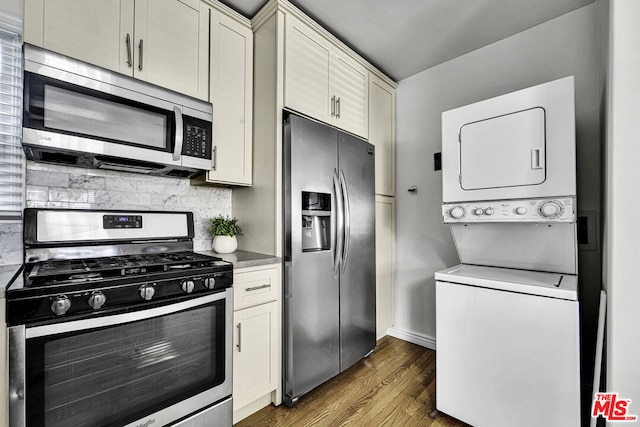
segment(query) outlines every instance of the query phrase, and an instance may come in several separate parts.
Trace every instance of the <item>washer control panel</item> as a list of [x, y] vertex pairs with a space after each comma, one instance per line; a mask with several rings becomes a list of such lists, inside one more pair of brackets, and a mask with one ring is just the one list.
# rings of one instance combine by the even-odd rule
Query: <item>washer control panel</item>
[[544, 198], [512, 200], [443, 204], [442, 209], [443, 223], [509, 222], [576, 222], [575, 197], [563, 197], [561, 198]]

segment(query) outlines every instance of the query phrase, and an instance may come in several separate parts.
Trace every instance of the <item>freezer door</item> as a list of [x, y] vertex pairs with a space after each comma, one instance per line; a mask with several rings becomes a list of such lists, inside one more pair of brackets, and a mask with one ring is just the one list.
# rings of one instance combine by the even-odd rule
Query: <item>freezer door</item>
[[[284, 127], [284, 246], [284, 371], [285, 403], [290, 406], [296, 399], [340, 372], [339, 341], [339, 277], [334, 265], [336, 203], [333, 178], [334, 170], [337, 170], [337, 130], [291, 114]], [[303, 192], [307, 195], [311, 193], [329, 194], [331, 215], [330, 226], [330, 248], [326, 250], [303, 251], [303, 234], [314, 223], [308, 219], [317, 212], [311, 210], [322, 198], [315, 200], [303, 200]], [[327, 213], [326, 203], [322, 202], [321, 211]], [[303, 201], [307, 209], [303, 212]]]
[[341, 352], [341, 371], [344, 371], [373, 350], [376, 344], [376, 308], [375, 242], [374, 147], [367, 142], [346, 134], [339, 133], [338, 158], [341, 185], [344, 196], [345, 214], [344, 240], [340, 282], [340, 330]]

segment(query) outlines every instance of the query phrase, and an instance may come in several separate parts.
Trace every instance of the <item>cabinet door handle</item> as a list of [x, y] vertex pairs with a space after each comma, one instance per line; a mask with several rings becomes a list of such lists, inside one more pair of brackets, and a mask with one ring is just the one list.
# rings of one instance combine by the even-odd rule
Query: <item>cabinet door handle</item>
[[212, 170], [215, 171], [216, 171], [217, 163], [217, 146], [214, 146], [213, 149], [213, 165]]
[[139, 46], [139, 65], [138, 67], [141, 72], [143, 69], [143, 39], [140, 39]]
[[238, 342], [236, 345], [237, 349], [238, 347], [238, 352], [241, 352], [241, 323], [239, 323], [237, 324], [238, 334]]
[[336, 118], [340, 118], [340, 97], [338, 97], [336, 101]]
[[268, 288], [272, 285], [268, 284], [258, 286], [245, 288], [245, 291], [248, 292], [249, 292], [262, 289]]
[[127, 61], [127, 64], [130, 68], [133, 65], [132, 56], [131, 35], [128, 32], [126, 35]]
[[336, 112], [336, 98], [337, 97], [333, 96], [331, 98], [331, 115], [332, 117], [335, 116]]

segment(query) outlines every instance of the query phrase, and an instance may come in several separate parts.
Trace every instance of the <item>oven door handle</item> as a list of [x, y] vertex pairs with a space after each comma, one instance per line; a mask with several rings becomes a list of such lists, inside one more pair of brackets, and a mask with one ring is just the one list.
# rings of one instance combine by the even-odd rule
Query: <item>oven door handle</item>
[[175, 141], [173, 155], [172, 159], [179, 162], [181, 154], [183, 145], [184, 137], [183, 120], [181, 108], [177, 106], [174, 106], [175, 124]]
[[228, 288], [223, 292], [219, 292], [201, 297], [177, 303], [170, 304], [143, 310], [88, 319], [78, 320], [26, 328], [25, 337], [27, 339], [91, 329], [117, 325], [137, 321], [158, 317], [201, 306], [227, 298], [231, 301], [233, 288]]

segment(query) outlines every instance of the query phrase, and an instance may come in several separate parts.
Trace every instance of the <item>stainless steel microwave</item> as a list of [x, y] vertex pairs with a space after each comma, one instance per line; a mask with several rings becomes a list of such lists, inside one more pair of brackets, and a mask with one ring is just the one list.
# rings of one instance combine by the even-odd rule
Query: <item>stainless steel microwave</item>
[[23, 146], [27, 159], [39, 162], [188, 178], [212, 168], [212, 128], [213, 108], [210, 103], [171, 91], [146, 82], [79, 61], [25, 43], [24, 67]]

